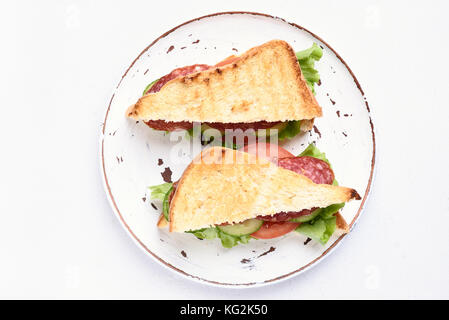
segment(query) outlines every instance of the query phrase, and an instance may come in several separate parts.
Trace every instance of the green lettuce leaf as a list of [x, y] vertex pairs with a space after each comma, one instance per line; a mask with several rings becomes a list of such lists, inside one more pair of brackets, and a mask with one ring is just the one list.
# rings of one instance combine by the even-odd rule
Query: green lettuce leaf
[[333, 217], [326, 219], [320, 216], [315, 219], [309, 222], [299, 225], [296, 231], [310, 238], [315, 241], [319, 242], [323, 245], [327, 243], [327, 242], [334, 232], [336, 228], [336, 217]]
[[315, 43], [313, 43], [311, 47], [307, 49], [297, 52], [296, 51], [296, 56], [299, 61], [303, 61], [306, 59], [312, 58], [313, 59], [316, 61], [320, 60], [323, 54], [323, 52], [320, 46], [319, 46]]
[[232, 248], [240, 243], [244, 244], [248, 243], [251, 238], [250, 236], [232, 236], [220, 231], [217, 227], [212, 227], [191, 231], [187, 231], [187, 233], [191, 233], [200, 239], [212, 239], [219, 238], [221, 241], [223, 247], [228, 248]]
[[322, 217], [324, 219], [328, 219], [333, 217], [335, 213], [337, 213], [340, 209], [344, 207], [345, 203], [338, 203], [340, 204], [335, 204], [328, 206], [329, 207], [319, 209], [320, 211], [318, 215]]
[[282, 140], [294, 137], [295, 136], [301, 131], [300, 126], [301, 121], [299, 120], [297, 121], [288, 121], [287, 126], [279, 131], [278, 134], [278, 140]]
[[311, 47], [302, 51], [297, 52], [296, 56], [301, 68], [301, 70], [306, 81], [313, 94], [315, 94], [315, 90], [314, 85], [319, 82], [320, 76], [318, 72], [315, 68], [315, 62], [320, 60], [323, 54], [322, 49], [315, 42]]
[[162, 200], [163, 208], [162, 207], [162, 212], [166, 220], [169, 221], [169, 197], [172, 190], [173, 183], [164, 183], [159, 185], [153, 186], [148, 187], [151, 191], [151, 199], [155, 199]]
[[151, 199], [165, 200], [164, 199], [165, 197], [168, 192], [171, 191], [171, 190], [173, 183], [163, 183], [163, 184], [152, 186], [149, 187], [149, 188], [151, 192]]
[[171, 187], [167, 192], [164, 197], [163, 202], [163, 207], [162, 212], [164, 216], [167, 221], [171, 221], [169, 219], [169, 208], [170, 204], [169, 200], [171, 192], [172, 192], [173, 188]]
[[197, 230], [190, 231], [186, 231], [186, 233], [191, 233], [200, 239], [214, 239], [218, 237], [218, 229], [215, 227], [211, 227], [209, 228], [205, 228]]
[[251, 238], [249, 235], [245, 236], [232, 236], [222, 232], [217, 228], [218, 232], [218, 236], [220, 239], [223, 247], [227, 248], [231, 248], [239, 244], [239, 243], [246, 244], [248, 243]]

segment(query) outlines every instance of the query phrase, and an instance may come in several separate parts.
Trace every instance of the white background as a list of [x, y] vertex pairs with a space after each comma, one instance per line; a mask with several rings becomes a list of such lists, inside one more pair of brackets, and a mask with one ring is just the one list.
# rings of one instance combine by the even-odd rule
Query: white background
[[[243, 1], [104, 1], [1, 1], [0, 9], [0, 211], [0, 298], [162, 298], [252, 299], [367, 298], [449, 298], [449, 79], [449, 34], [448, 3], [444, 1]], [[98, 157], [100, 130], [109, 99], [121, 76], [135, 57], [155, 38], [184, 21], [210, 13], [233, 10], [256, 11], [282, 17], [305, 27], [324, 39], [345, 59], [361, 83], [371, 107], [376, 132], [377, 152], [377, 172], [372, 194], [356, 227], [337, 250], [322, 263], [298, 277], [266, 287], [250, 289], [222, 289], [196, 283], [164, 269], [143, 253], [125, 233], [109, 206], [102, 186]]]

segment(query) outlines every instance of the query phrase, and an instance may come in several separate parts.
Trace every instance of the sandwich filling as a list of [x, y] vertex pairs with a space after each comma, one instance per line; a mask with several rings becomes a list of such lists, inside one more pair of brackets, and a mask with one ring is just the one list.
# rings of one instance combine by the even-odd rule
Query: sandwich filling
[[[252, 123], [216, 123], [218, 122], [206, 123], [205, 125], [223, 132], [227, 129], [235, 130], [240, 129], [244, 131], [250, 129], [254, 130], [275, 128], [279, 129], [278, 136], [279, 139], [292, 138], [300, 132], [300, 121], [290, 121], [286, 123], [278, 122], [259, 121]], [[231, 56], [213, 66], [202, 64], [197, 64], [175, 69], [168, 74], [150, 83], [144, 90], [143, 95], [160, 91], [163, 86], [168, 82], [174, 79], [213, 68], [220, 67], [237, 61], [240, 58], [236, 56]], [[323, 53], [321, 49], [315, 42], [310, 48], [296, 53], [297, 59], [304, 77], [310, 90], [315, 94], [315, 90], [314, 86], [320, 79], [318, 71], [314, 68], [314, 62], [320, 60]], [[157, 130], [167, 131], [184, 130], [192, 130], [193, 126], [193, 122], [170, 122], [163, 120], [152, 120], [144, 122], [150, 127]]]
[[[198, 230], [187, 231], [202, 239], [220, 238], [223, 246], [229, 248], [241, 243], [247, 243], [251, 238], [260, 239], [269, 239], [279, 237], [295, 230], [320, 243], [326, 244], [329, 239], [338, 227], [348, 228], [338, 212], [345, 204], [341, 203], [332, 205], [325, 208], [314, 208], [302, 210], [298, 212], [281, 212], [268, 216], [261, 215], [237, 224], [223, 224]], [[279, 166], [305, 176], [317, 184], [332, 184], [337, 185], [333, 171], [324, 153], [320, 152], [314, 144], [310, 144], [298, 157], [278, 146], [277, 158], [269, 158]], [[177, 181], [173, 184], [167, 184], [151, 187], [151, 197], [163, 200], [163, 211], [164, 217], [168, 222], [170, 205], [177, 188]], [[241, 151], [256, 154], [258, 148], [272, 149], [273, 145], [261, 143], [247, 146]]]

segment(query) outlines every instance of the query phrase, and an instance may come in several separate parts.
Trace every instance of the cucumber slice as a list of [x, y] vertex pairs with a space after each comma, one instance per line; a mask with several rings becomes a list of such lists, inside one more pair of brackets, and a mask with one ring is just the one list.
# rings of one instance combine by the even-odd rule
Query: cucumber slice
[[259, 137], [264, 137], [262, 136], [268, 137], [272, 135], [276, 134], [276, 131], [274, 130], [278, 130], [277, 133], [277, 134], [286, 128], [288, 124], [288, 122], [287, 121], [278, 124], [268, 129], [262, 130], [257, 130], [255, 131], [255, 135]]
[[236, 236], [242, 236], [251, 234], [259, 230], [263, 223], [263, 221], [255, 219], [250, 219], [243, 222], [237, 224], [221, 226], [217, 226], [218, 229], [223, 232], [229, 235]]
[[290, 220], [292, 222], [300, 222], [302, 223], [310, 221], [316, 217], [320, 214], [321, 210], [320, 208], [319, 208], [315, 210], [310, 214], [298, 217]]

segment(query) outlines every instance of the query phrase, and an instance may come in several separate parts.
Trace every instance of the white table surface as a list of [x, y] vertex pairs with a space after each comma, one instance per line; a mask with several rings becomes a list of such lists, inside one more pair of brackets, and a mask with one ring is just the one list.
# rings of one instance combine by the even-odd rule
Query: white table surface
[[[449, 298], [449, 79], [448, 2], [441, 1], [276, 1], [115, 1], [3, 1], [0, 5], [0, 98], [2, 115], [0, 119], [0, 298], [206, 298], [211, 299], [408, 298]], [[371, 107], [376, 132], [377, 152], [377, 172], [371, 196], [356, 227], [339, 248], [322, 263], [302, 275], [281, 283], [254, 289], [223, 289], [195, 283], [161, 267], [139, 249], [123, 230], [108, 204], [102, 185], [98, 158], [100, 129], [110, 97], [121, 76], [134, 58], [156, 37], [184, 21], [213, 12], [237, 10], [254, 11], [272, 14], [304, 26], [326, 40], [348, 63], [361, 83]]]

